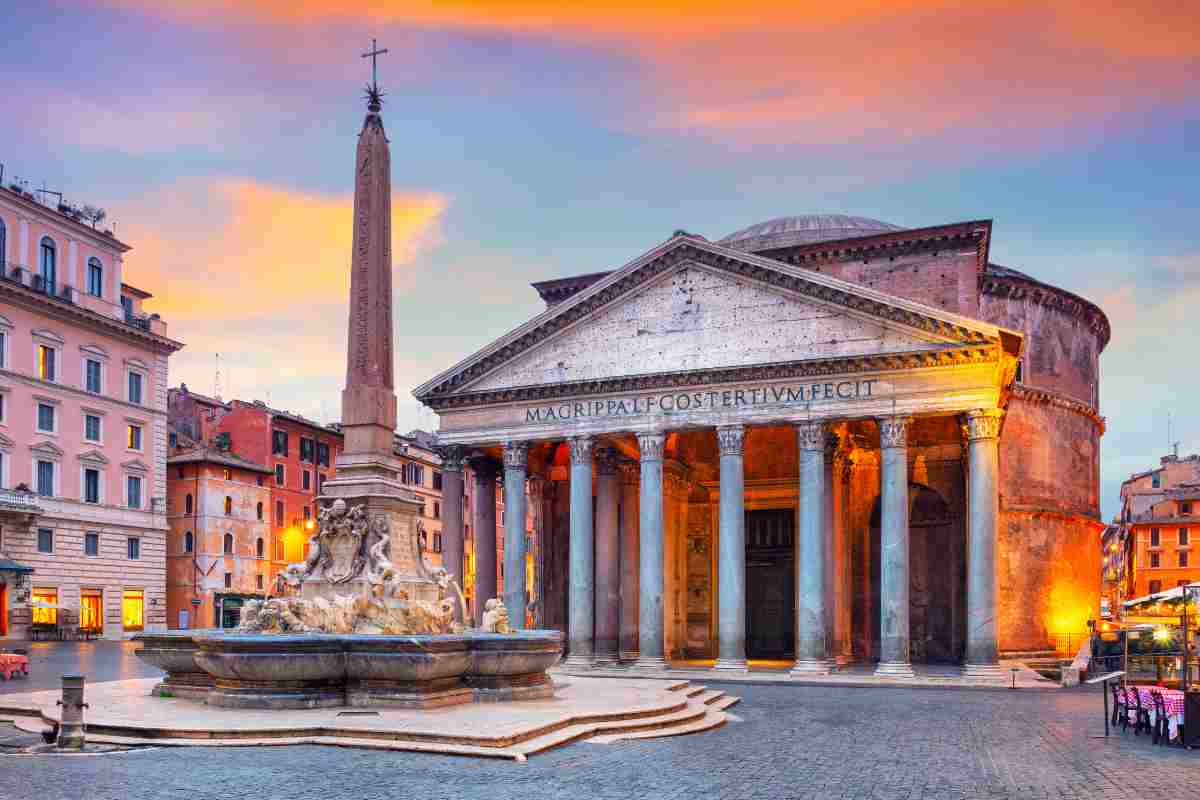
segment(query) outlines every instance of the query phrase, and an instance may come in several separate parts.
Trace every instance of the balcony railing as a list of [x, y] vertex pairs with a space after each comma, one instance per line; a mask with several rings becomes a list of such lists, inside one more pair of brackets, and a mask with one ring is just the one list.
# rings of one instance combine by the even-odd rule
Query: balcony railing
[[5, 279], [19, 284], [42, 294], [73, 304], [77, 304], [79, 293], [75, 287], [55, 281], [49, 281], [43, 276], [21, 265], [7, 264], [0, 271], [0, 275]]
[[0, 513], [11, 513], [31, 515], [41, 514], [42, 509], [36, 494], [16, 489], [0, 488]]

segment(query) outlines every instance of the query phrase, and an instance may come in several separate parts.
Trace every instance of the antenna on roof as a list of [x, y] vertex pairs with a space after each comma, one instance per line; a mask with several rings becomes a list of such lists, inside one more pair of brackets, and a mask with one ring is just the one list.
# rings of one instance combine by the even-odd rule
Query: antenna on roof
[[218, 400], [222, 399], [221, 395], [222, 389], [221, 385], [220, 354], [219, 352], [215, 354], [215, 363], [214, 386], [213, 393], [215, 398]]
[[1178, 459], [1179, 453], [1179, 449], [1181, 442], [1174, 440], [1173, 427], [1173, 422], [1172, 413], [1168, 411], [1168, 418], [1167, 422], [1168, 428], [1168, 446], [1172, 451], [1175, 458]]

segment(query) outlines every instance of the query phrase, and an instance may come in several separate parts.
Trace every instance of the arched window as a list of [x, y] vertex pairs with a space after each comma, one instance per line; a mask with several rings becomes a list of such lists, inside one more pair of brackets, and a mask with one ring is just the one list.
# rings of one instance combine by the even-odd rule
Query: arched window
[[265, 555], [265, 543], [263, 538], [259, 537], [256, 541], [256, 557], [259, 559], [263, 559]]
[[194, 546], [194, 540], [192, 531], [186, 531], [184, 539], [184, 551], [188, 553], [192, 553]]
[[87, 275], [87, 287], [88, 293], [99, 298], [103, 296], [104, 271], [101, 261], [95, 257], [88, 258]]
[[223, 551], [226, 554], [232, 554], [234, 551], [234, 542], [233, 535], [229, 533], [224, 534]]
[[224, 512], [226, 516], [230, 516], [232, 514], [233, 506], [233, 502], [231, 496], [226, 496], [224, 502]]
[[50, 293], [56, 293], [56, 279], [57, 269], [56, 246], [54, 240], [45, 235], [41, 240], [40, 246], [39, 273], [46, 291]]
[[264, 507], [262, 502], [258, 502], [256, 507], [257, 519], [261, 521], [263, 518], [264, 511]]
[[185, 513], [189, 515], [193, 513], [193, 497], [190, 493], [185, 496]]

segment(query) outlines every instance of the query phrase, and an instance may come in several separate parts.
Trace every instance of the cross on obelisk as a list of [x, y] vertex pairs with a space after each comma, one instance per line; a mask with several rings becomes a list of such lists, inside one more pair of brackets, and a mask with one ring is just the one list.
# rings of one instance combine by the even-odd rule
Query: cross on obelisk
[[376, 39], [373, 37], [371, 50], [369, 52], [362, 54], [362, 58], [370, 57], [372, 60], [372, 87], [377, 88], [377, 56], [388, 53], [388, 49], [378, 49]]

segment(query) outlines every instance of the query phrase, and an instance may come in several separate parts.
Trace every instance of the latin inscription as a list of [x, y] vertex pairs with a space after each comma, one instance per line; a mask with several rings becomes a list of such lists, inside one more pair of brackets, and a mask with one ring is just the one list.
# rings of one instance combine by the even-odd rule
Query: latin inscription
[[692, 391], [613, 399], [574, 401], [544, 405], [526, 409], [525, 422], [540, 423], [586, 418], [599, 418], [664, 413], [707, 411], [762, 405], [778, 405], [863, 400], [877, 397], [875, 389], [878, 379], [857, 380], [776, 386], [767, 386], [709, 391]]

